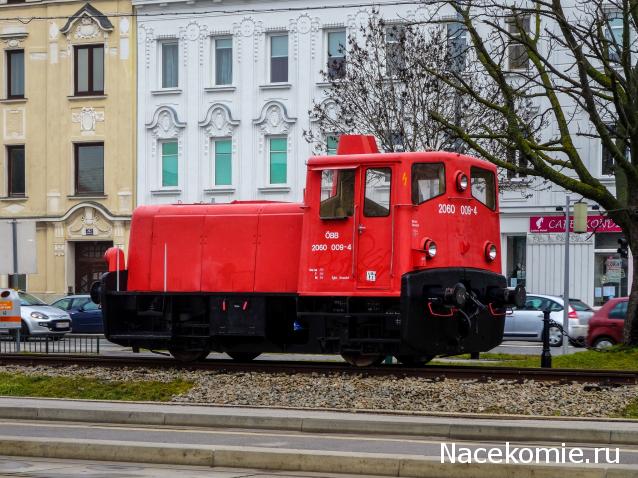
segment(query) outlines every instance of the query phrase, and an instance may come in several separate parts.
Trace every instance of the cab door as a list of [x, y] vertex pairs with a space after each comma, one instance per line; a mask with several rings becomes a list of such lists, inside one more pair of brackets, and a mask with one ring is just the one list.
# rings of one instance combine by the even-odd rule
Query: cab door
[[393, 231], [393, 210], [391, 202], [392, 180], [392, 167], [373, 167], [361, 168], [360, 191], [358, 204], [356, 210], [355, 246], [356, 262], [356, 285], [358, 289], [389, 289], [391, 285], [391, 270], [394, 252], [392, 247]]
[[356, 199], [359, 194], [359, 170], [353, 167], [347, 169], [333, 168], [321, 170], [320, 177], [313, 176], [313, 181], [320, 180], [313, 184], [314, 187], [321, 186], [316, 197], [319, 203], [318, 214], [308, 222], [306, 249], [303, 254], [307, 262], [302, 272], [305, 285], [304, 290], [319, 293], [350, 294], [355, 286], [355, 269], [354, 242], [356, 219]]

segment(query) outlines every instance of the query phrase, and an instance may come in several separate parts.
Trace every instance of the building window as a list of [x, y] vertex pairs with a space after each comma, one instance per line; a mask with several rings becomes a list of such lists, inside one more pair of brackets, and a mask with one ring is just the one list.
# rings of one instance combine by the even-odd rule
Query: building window
[[628, 272], [628, 260], [622, 257], [617, 253], [618, 241], [623, 235], [620, 233], [595, 233], [594, 281], [594, 305], [598, 306], [603, 304], [611, 298], [627, 296], [629, 291]]
[[269, 155], [270, 177], [270, 184], [287, 184], [287, 137], [271, 137], [269, 140]]
[[283, 35], [274, 35], [270, 37], [270, 83], [287, 82], [288, 80], [288, 34]]
[[24, 98], [25, 85], [24, 66], [24, 50], [11, 50], [6, 52], [7, 63], [7, 98], [11, 99], [20, 98]]
[[517, 285], [521, 285], [525, 286], [526, 282], [526, 252], [527, 240], [526, 236], [507, 236], [507, 254], [506, 263], [508, 283], [508, 287], [516, 287]]
[[402, 70], [405, 66], [405, 27], [399, 25], [395, 25], [386, 29], [385, 37], [386, 49], [386, 72], [388, 76], [394, 76]]
[[215, 46], [215, 85], [228, 85], [232, 84], [232, 38], [219, 38], [214, 40]]
[[74, 51], [75, 81], [75, 95], [100, 95], [104, 94], [104, 49], [102, 45], [83, 45], [81, 46], [75, 46]]
[[[602, 148], [601, 157], [601, 174], [611, 176], [615, 175], [615, 161], [613, 156], [611, 152], [605, 145], [601, 143]], [[618, 145], [619, 139], [615, 133], [613, 125], [607, 125], [608, 128], [612, 136], [612, 140]], [[629, 158], [629, 149], [630, 148], [626, 147], [625, 152], [625, 158]]]
[[624, 37], [623, 28], [624, 30], [622, 13], [617, 11], [607, 12], [607, 19], [608, 25], [605, 34], [606, 39], [609, 43], [609, 50], [608, 48], [609, 60], [612, 62], [619, 62], [620, 59], [619, 54], [623, 48], [623, 35]]
[[614, 159], [611, 153], [607, 147], [604, 144], [602, 147], [602, 154], [601, 171], [602, 175], [614, 175]]
[[170, 42], [165, 42], [161, 43], [161, 56], [162, 78], [162, 88], [178, 88], [178, 71], [179, 67], [178, 58], [178, 41], [172, 41]]
[[84, 143], [82, 144], [75, 144], [75, 195], [104, 195], [104, 143]]
[[229, 139], [219, 139], [214, 141], [214, 184], [218, 186], [228, 185], [232, 185], [232, 141]]
[[510, 35], [508, 47], [508, 70], [525, 70], [529, 68], [529, 56], [525, 45], [520, 41], [521, 35], [519, 30], [521, 26], [526, 33], [530, 31], [530, 16], [518, 16], [514, 17], [510, 17], [506, 19], [508, 31]]
[[337, 154], [338, 142], [338, 136], [334, 134], [332, 134], [327, 136], [326, 141], [326, 149], [327, 155], [335, 155]]
[[450, 67], [453, 72], [460, 72], [464, 70], [466, 65], [467, 48], [467, 30], [465, 25], [459, 21], [451, 22], [446, 24], [447, 34], [447, 50], [450, 60]]
[[345, 57], [346, 57], [346, 30], [339, 30], [337, 31], [331, 31], [327, 33], [327, 71], [329, 79], [340, 79], [345, 77], [346, 71]]
[[[528, 159], [520, 150], [513, 148], [509, 148], [506, 153], [506, 161], [514, 165], [519, 168], [527, 169], [529, 167], [529, 163]], [[526, 173], [514, 171], [508, 169], [506, 174], [508, 179], [521, 178], [526, 176]]]
[[162, 169], [162, 187], [178, 187], [178, 141], [167, 141], [161, 143]]
[[9, 146], [6, 148], [8, 171], [8, 196], [13, 197], [25, 197], [25, 147], [21, 145], [19, 146]]
[[9, 287], [22, 291], [27, 291], [27, 274], [10, 274], [8, 277], [9, 283]]

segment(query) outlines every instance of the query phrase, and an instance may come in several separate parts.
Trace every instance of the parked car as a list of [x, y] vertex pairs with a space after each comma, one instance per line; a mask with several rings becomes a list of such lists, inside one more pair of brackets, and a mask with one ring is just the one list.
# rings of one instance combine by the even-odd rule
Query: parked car
[[[520, 308], [514, 308], [513, 313], [506, 315], [504, 334], [504, 338], [517, 340], [542, 341], [543, 319], [543, 311], [549, 308], [551, 312], [550, 319], [562, 325], [564, 303], [562, 297], [536, 294], [528, 294], [524, 306]], [[572, 345], [582, 345], [587, 335], [589, 320], [594, 314], [593, 309], [579, 299], [570, 299], [569, 317], [569, 327], [567, 332], [574, 340]], [[563, 337], [559, 327], [551, 327], [549, 340], [551, 346], [562, 346]]]
[[71, 295], [55, 301], [51, 305], [65, 311], [70, 315], [72, 322], [72, 328], [74, 333], [91, 334], [103, 334], [102, 309], [92, 301], [89, 295]]
[[68, 313], [47, 304], [38, 298], [32, 295], [22, 291], [18, 291], [21, 304], [21, 323], [20, 336], [26, 340], [28, 337], [43, 336], [61, 337], [71, 331], [71, 319]]
[[587, 338], [587, 345], [598, 348], [605, 348], [622, 342], [624, 322], [627, 314], [628, 302], [628, 297], [622, 298], [614, 298], [607, 301], [594, 315], [590, 320]]

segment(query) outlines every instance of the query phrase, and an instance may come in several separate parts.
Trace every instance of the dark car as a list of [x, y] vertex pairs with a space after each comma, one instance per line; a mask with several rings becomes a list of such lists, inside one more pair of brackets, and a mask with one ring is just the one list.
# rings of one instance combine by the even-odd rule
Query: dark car
[[58, 300], [50, 305], [61, 309], [67, 311], [71, 318], [72, 322], [72, 329], [73, 333], [88, 334], [103, 334], [102, 309], [92, 301], [89, 295], [71, 295]]
[[624, 322], [627, 314], [628, 298], [623, 298], [614, 298], [605, 303], [592, 317], [589, 322], [589, 327], [587, 339], [587, 344], [592, 347], [601, 348], [609, 347], [623, 341], [623, 334]]

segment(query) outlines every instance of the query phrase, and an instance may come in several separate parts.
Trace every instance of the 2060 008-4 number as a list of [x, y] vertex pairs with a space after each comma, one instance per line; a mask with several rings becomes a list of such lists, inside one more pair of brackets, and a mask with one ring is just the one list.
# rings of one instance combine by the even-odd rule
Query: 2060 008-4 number
[[456, 206], [452, 204], [439, 204], [438, 207], [438, 213], [441, 214], [455, 214], [456, 210]]
[[460, 211], [461, 215], [476, 215], [478, 214], [476, 206], [465, 205], [461, 205], [463, 206], [460, 206]]

